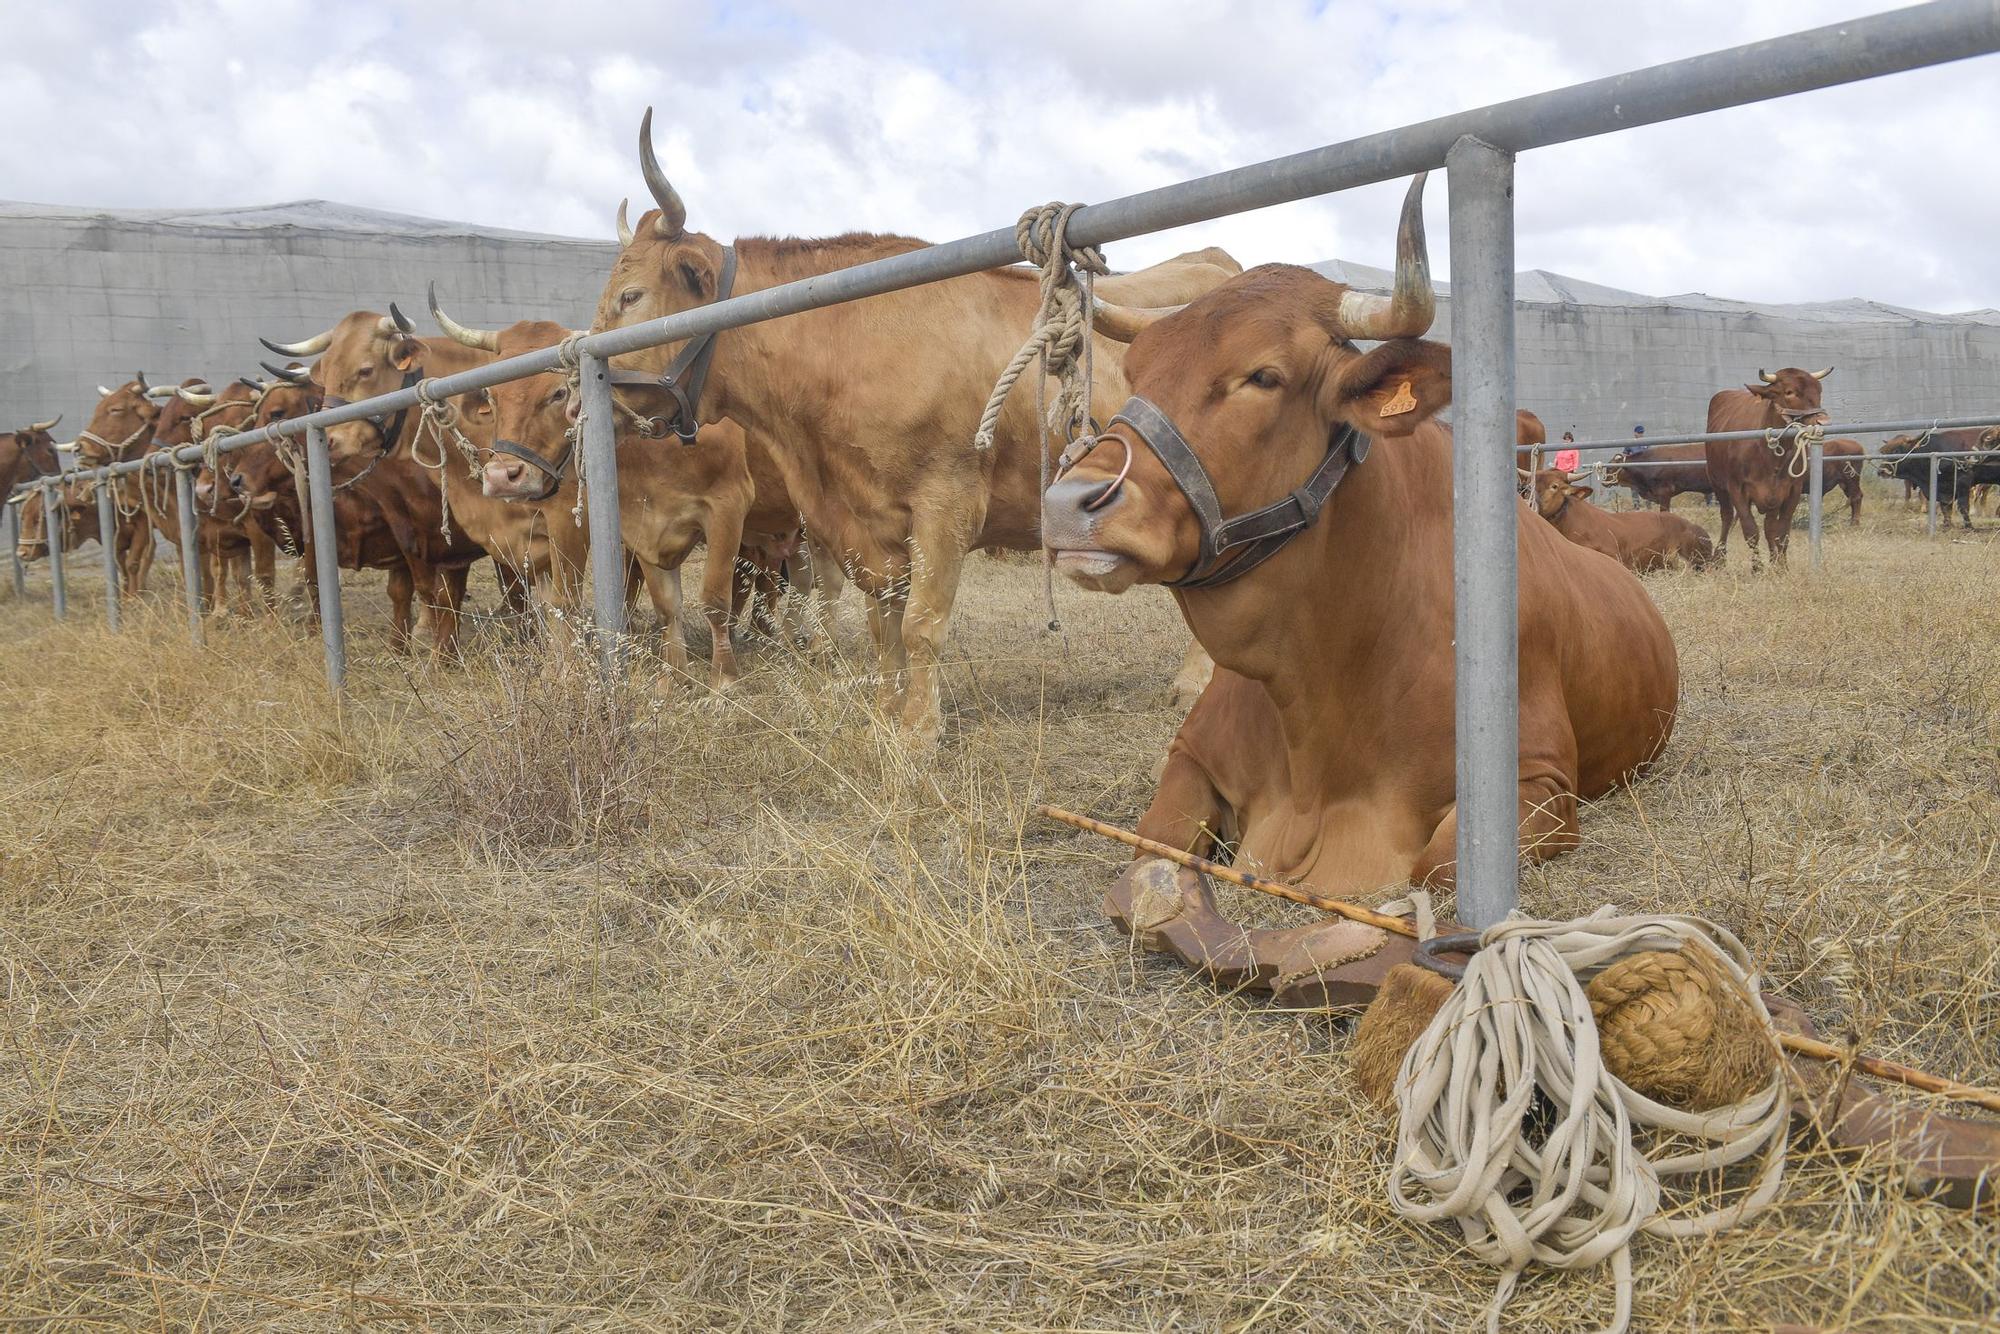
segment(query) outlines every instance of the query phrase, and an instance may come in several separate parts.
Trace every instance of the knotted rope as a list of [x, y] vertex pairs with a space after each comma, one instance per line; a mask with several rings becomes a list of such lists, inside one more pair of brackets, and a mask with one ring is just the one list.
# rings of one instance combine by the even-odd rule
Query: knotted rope
[[1765, 442], [1773, 456], [1782, 456], [1784, 452], [1783, 437], [1796, 428], [1797, 434], [1793, 443], [1792, 456], [1787, 465], [1787, 475], [1794, 478], [1803, 477], [1807, 471], [1809, 445], [1816, 442], [1824, 444], [1825, 436], [1824, 423], [1800, 423], [1793, 419], [1782, 426], [1765, 428]]
[[[557, 346], [557, 362], [567, 373], [566, 382], [571, 398], [577, 405], [576, 417], [565, 430], [564, 436], [571, 465], [577, 481], [576, 497], [571, 510], [573, 523], [580, 530], [583, 526], [588, 487], [583, 439], [588, 416], [581, 384], [581, 340], [589, 335], [585, 332], [577, 332], [563, 339]], [[615, 399], [613, 428], [615, 430]]]
[[[1018, 220], [1014, 235], [1021, 256], [1039, 269], [1040, 306], [1029, 335], [999, 377], [983, 411], [973, 442], [976, 450], [989, 452], [995, 444], [998, 418], [1013, 387], [1032, 361], [1039, 361], [1037, 388], [1038, 456], [1040, 487], [1045, 494], [1050, 483], [1049, 431], [1055, 430], [1065, 443], [1092, 428], [1094, 281], [1110, 272], [1099, 247], [1071, 245], [1066, 235], [1070, 219], [1081, 205], [1053, 202], [1025, 211]], [[1061, 630], [1053, 598], [1053, 555], [1044, 546], [1042, 559], [1049, 632]], [[1060, 384], [1053, 403], [1043, 406], [1044, 385], [1051, 374]]]
[[[441, 504], [441, 535], [448, 543], [451, 537], [449, 487], [446, 474], [448, 464], [447, 443], [454, 445], [467, 465], [469, 474], [475, 480], [479, 477], [480, 450], [458, 427], [459, 413], [455, 406], [436, 397], [433, 382], [427, 378], [416, 385], [420, 414], [419, 428], [411, 442], [411, 458], [418, 466], [436, 472]], [[435, 460], [427, 460], [420, 455], [419, 448], [427, 432], [436, 444]]]
[[[1570, 923], [1514, 918], [1486, 930], [1462, 980], [1405, 1057], [1397, 1077], [1398, 1145], [1388, 1187], [1395, 1208], [1412, 1219], [1456, 1222], [1475, 1255], [1504, 1271], [1486, 1316], [1492, 1332], [1530, 1261], [1567, 1269], [1612, 1261], [1616, 1294], [1611, 1334], [1623, 1334], [1632, 1313], [1631, 1239], [1638, 1234], [1681, 1237], [1712, 1234], [1745, 1221], [1767, 1205], [1780, 1187], [1790, 1093], [1747, 953], [1733, 935], [1701, 919], [1675, 916], [1614, 916], [1609, 908]], [[1659, 1217], [1663, 1179], [1719, 1169], [1762, 1153], [1753, 1184], [1733, 1201], [1707, 1211]], [[1656, 1101], [1650, 1094], [1699, 1102], [1719, 1089], [1735, 1099], [1698, 1112]], [[1712, 1071], [1727, 1049], [1740, 1053], [1720, 1086]], [[1612, 1060], [1646, 1085], [1642, 1093], [1606, 1069]], [[1705, 1144], [1674, 1153], [1662, 1145], [1669, 1135]], [[1647, 1153], [1634, 1144], [1634, 1130], [1655, 1131]]]

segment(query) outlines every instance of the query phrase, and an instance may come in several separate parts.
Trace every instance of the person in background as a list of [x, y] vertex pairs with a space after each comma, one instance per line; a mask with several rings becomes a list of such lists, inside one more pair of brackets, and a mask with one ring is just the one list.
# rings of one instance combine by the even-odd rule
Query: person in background
[[1645, 432], [1645, 428], [1643, 424], [1636, 424], [1633, 428], [1633, 437], [1636, 439], [1643, 439]]
[[1565, 431], [1562, 436], [1562, 447], [1554, 454], [1554, 467], [1569, 475], [1575, 473], [1580, 465], [1580, 453], [1574, 446], [1574, 431]]

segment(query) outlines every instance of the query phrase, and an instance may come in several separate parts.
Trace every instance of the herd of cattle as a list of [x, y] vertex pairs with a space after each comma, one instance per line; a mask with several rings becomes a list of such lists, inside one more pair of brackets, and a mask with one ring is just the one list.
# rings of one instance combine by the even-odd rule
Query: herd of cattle
[[[866, 596], [886, 710], [915, 734], [936, 734], [939, 663], [965, 556], [974, 549], [1037, 550], [1077, 524], [1052, 508], [1077, 471], [1043, 491], [1046, 462], [1031, 393], [1005, 403], [991, 449], [971, 444], [989, 389], [1036, 315], [1036, 275], [1019, 269], [989, 272], [806, 313], [620, 359], [615, 392], [619, 507], [631, 589], [643, 586], [661, 618], [663, 656], [683, 667], [678, 567], [698, 544], [739, 558], [709, 561], [696, 602], [712, 633], [714, 681], [736, 675], [730, 627], [781, 604], [801, 635], [826, 622], [803, 612], [853, 580]], [[421, 606], [437, 650], [453, 651], [470, 566], [491, 556], [509, 607], [573, 602], [585, 587], [587, 482], [576, 463], [580, 397], [573, 373], [554, 372], [328, 429], [338, 564], [387, 571], [393, 639], [407, 648]], [[72, 448], [78, 465], [96, 466], [184, 447], [560, 343], [574, 331], [537, 319], [490, 331], [458, 323], [431, 294], [440, 336], [421, 337], [400, 310], [354, 312], [304, 340], [264, 344], [292, 361], [264, 377], [105, 387]], [[142, 593], [158, 539], [197, 543], [208, 605], [274, 606], [277, 554], [307, 557], [313, 542], [299, 448], [268, 444], [203, 458], [194, 487], [197, 532], [183, 534], [171, 468], [63, 484], [55, 524], [65, 551], [93, 538], [113, 548], [124, 593]], [[1113, 403], [1161, 362], [1143, 330], [1181, 306], [1210, 329], [1177, 372], [1218, 403], [1240, 391], [1217, 334], [1226, 312], [1304, 303], [1322, 336], [1378, 341], [1408, 322], [1411, 292], [1378, 298], [1281, 265], [1245, 272], [1224, 252], [1209, 249], [1098, 282], [1093, 392]], [[854, 234], [820, 240], [746, 238], [729, 245], [687, 228], [685, 205], [652, 154], [649, 113], [640, 135], [640, 163], [655, 205], [633, 229], [619, 206], [620, 250], [592, 324], [607, 330], [921, 247], [908, 237]], [[1627, 450], [1601, 472], [1666, 511], [1680, 491], [1712, 492], [1722, 512], [1721, 549], [1738, 519], [1756, 561], [1759, 512], [1773, 560], [1781, 560], [1804, 482], [1804, 445], [1787, 439]], [[1169, 469], [1168, 492], [1191, 504], [1156, 542], [1194, 535], [1204, 554], [1187, 562], [1182, 599], [1269, 560], [1276, 570], [1297, 563], [1275, 518], [1260, 517], [1257, 541], [1234, 553], [1209, 521], [1239, 498], [1307, 504], [1269, 458], [1209, 482], [1196, 478], [1212, 444], [1172, 448], [1132, 425], [1129, 411], [1096, 439], [1126, 445], [1125, 471], [1091, 516], [1146, 489], [1136, 459], [1195, 456]], [[1722, 554], [1702, 529], [1677, 514], [1604, 510], [1576, 473], [1523, 471], [1524, 492], [1551, 532], [1640, 571], [1675, 562], [1705, 565]], [[1708, 425], [1717, 431], [1820, 422], [1821, 373], [1787, 368], [1714, 396]], [[1449, 399], [1449, 354], [1441, 347], [1422, 361], [1434, 401], [1415, 398], [1416, 371], [1392, 383], [1364, 435], [1401, 436]], [[1241, 414], [1281, 421], [1314, 405], [1277, 406], [1337, 372], [1326, 351], [1291, 370], [1252, 366]], [[0, 437], [0, 482], [12, 485], [59, 470], [51, 420]], [[1324, 503], [1339, 509], [1398, 464], [1364, 464], [1366, 438], [1334, 469], [1328, 452], [1305, 526]], [[1926, 453], [1965, 446], [1961, 432], [1890, 441], [1895, 476], [1914, 478]], [[1858, 444], [1827, 441], [1828, 477], [1860, 509]], [[19, 555], [45, 555], [50, 524], [38, 488], [22, 504]], [[1948, 468], [1945, 492], [1965, 517], [1969, 488], [2000, 467], [1998, 460]], [[110, 486], [117, 530], [99, 533], [96, 486]], [[1067, 571], [1085, 583], [1104, 584], [1095, 560], [1069, 555]], [[1521, 442], [1545, 439], [1538, 420], [1522, 413]], [[1374, 368], [1392, 343], [1356, 363]]]

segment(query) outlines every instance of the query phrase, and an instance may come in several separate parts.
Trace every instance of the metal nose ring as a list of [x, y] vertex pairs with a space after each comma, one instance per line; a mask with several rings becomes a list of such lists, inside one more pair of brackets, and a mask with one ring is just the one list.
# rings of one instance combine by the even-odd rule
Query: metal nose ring
[[1115, 496], [1128, 476], [1133, 460], [1131, 444], [1121, 437], [1117, 437], [1125, 450], [1124, 460], [1118, 473], [1091, 499], [1082, 505], [1083, 512], [1094, 512], [1109, 503]]

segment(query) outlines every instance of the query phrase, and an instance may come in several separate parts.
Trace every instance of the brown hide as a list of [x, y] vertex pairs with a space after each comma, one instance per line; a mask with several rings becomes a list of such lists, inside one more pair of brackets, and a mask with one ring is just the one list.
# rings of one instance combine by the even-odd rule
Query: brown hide
[[[884, 679], [882, 705], [920, 738], [934, 737], [939, 727], [937, 661], [949, 627], [964, 557], [972, 549], [1034, 550], [1040, 546], [1040, 456], [1032, 382], [1025, 379], [1001, 411], [994, 449], [975, 450], [972, 440], [995, 379], [1024, 341], [1040, 304], [1034, 274], [1019, 269], [978, 274], [732, 330], [719, 334], [701, 413], [707, 422], [727, 417], [743, 425], [751, 448], [769, 454], [812, 535], [875, 602], [870, 614]], [[615, 264], [592, 326], [599, 330], [639, 323], [715, 300], [724, 250], [712, 237], [684, 230], [679, 217], [649, 211]], [[822, 240], [739, 239], [735, 296], [924, 247], [923, 241], [881, 235], [851, 235]], [[1228, 276], [1218, 251], [1099, 283], [1104, 300], [1143, 306], [1174, 304]], [[1121, 348], [1100, 336], [1094, 346], [1094, 413], [1102, 420], [1122, 402]], [[671, 346], [618, 359], [620, 364], [659, 373], [677, 349]]]
[[60, 470], [60, 462], [51, 432], [24, 428], [17, 431], [0, 434], [0, 500], [15, 487], [38, 476], [54, 473]]
[[1843, 495], [1849, 506], [1849, 526], [1859, 526], [1863, 500], [1862, 476], [1864, 464], [1860, 460], [1867, 450], [1858, 440], [1840, 438], [1824, 440], [1823, 487], [1823, 505], [1837, 493]]
[[1637, 572], [1648, 572], [1683, 563], [1700, 568], [1712, 562], [1715, 548], [1702, 528], [1680, 516], [1652, 511], [1608, 512], [1588, 502], [1593, 488], [1576, 484], [1570, 476], [1557, 469], [1545, 469], [1534, 476], [1536, 511], [1570, 542], [1606, 555]]
[[[1341, 287], [1304, 268], [1271, 265], [1245, 274], [1138, 334], [1125, 364], [1133, 387], [1172, 418], [1207, 467], [1226, 515], [1239, 515], [1285, 496], [1315, 469], [1340, 423], [1371, 434], [1374, 443], [1304, 533], [1248, 575], [1213, 588], [1175, 591], [1187, 621], [1219, 667], [1175, 740], [1140, 832], [1187, 849], [1240, 838], [1239, 862], [1335, 894], [1373, 893], [1411, 880], [1450, 881], [1455, 835], [1450, 434], [1426, 418], [1449, 400], [1449, 350], [1404, 337], [1360, 354], [1339, 323]], [[1674, 644], [1656, 608], [1630, 571], [1566, 541], [1523, 510], [1519, 531], [1520, 805], [1524, 846], [1540, 858], [1575, 844], [1579, 797], [1595, 797], [1648, 764], [1670, 735], [1679, 684]], [[1200, 533], [1182, 493], [1152, 453], [1119, 428], [1048, 492], [1046, 525], [1061, 568], [1081, 585], [1109, 590], [1179, 578], [1195, 561]], [[1105, 495], [1129, 442], [1133, 458], [1124, 484]]]
[[[1705, 443], [1663, 446], [1635, 446], [1613, 455], [1603, 470], [1604, 485], [1625, 485], [1639, 501], [1658, 505], [1662, 511], [1671, 510], [1673, 497], [1682, 493], [1713, 495], [1713, 487], [1709, 477]], [[1672, 466], [1623, 468], [1626, 460], [1667, 463]]]
[[[1725, 557], [1731, 528], [1739, 517], [1754, 567], [1760, 562], [1755, 515], [1764, 515], [1764, 533], [1774, 563], [1785, 564], [1793, 516], [1805, 487], [1807, 469], [1798, 442], [1789, 438], [1774, 450], [1764, 439], [1707, 442], [1704, 454], [1721, 513], [1718, 557]], [[1816, 373], [1789, 366], [1744, 388], [1719, 391], [1710, 401], [1706, 429], [1710, 432], [1774, 430], [1793, 422], [1825, 422], [1820, 406], [1824, 372]]]
[[[162, 407], [145, 396], [143, 383], [135, 379], [100, 397], [84, 432], [93, 439], [80, 435], [75, 451], [80, 466], [91, 467], [137, 459], [147, 452]], [[144, 592], [153, 557], [153, 529], [146, 506], [142, 502], [144, 483], [139, 475], [125, 475], [112, 483], [118, 519], [114, 543], [123, 596], [132, 597]]]
[[1527, 447], [1546, 444], [1548, 439], [1545, 426], [1536, 414], [1526, 409], [1517, 409], [1516, 415], [1517, 425], [1517, 447]]

